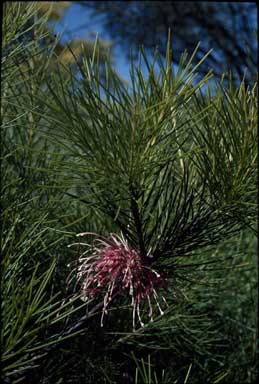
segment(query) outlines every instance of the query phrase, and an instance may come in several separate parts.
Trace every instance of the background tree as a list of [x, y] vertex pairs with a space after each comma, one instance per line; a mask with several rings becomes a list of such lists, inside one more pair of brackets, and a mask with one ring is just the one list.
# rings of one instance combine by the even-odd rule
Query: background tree
[[[80, 58], [82, 54], [87, 57], [91, 57], [93, 53], [95, 43], [94, 40], [78, 39], [77, 38], [69, 39], [66, 36], [66, 41], [65, 43], [55, 37], [56, 35], [54, 30], [54, 26], [61, 21], [65, 11], [68, 11], [72, 4], [70, 1], [65, 1], [55, 2], [51, 1], [49, 2], [38, 2], [36, 5], [37, 12], [39, 16], [45, 14], [48, 18], [48, 23], [46, 23], [44, 27], [49, 39], [56, 43], [55, 46], [56, 61], [62, 62], [64, 64], [70, 64], [74, 62], [76, 58]], [[103, 61], [110, 55], [112, 46], [111, 43], [101, 40], [100, 43], [100, 61], [104, 62]], [[51, 59], [54, 60], [54, 57]]]
[[199, 41], [202, 41], [197, 54], [193, 62], [194, 66], [201, 59], [210, 48], [214, 50], [207, 59], [199, 68], [199, 74], [205, 74], [209, 68], [213, 70], [215, 77], [220, 78], [222, 74], [231, 71], [234, 82], [240, 83], [246, 70], [246, 80], [250, 85], [253, 81], [257, 66], [257, 40], [255, 35], [257, 8], [255, 3], [234, 3], [227, 2], [223, 3], [211, 2], [183, 2], [165, 1], [161, 2], [151, 1], [100, 1], [96, 2], [90, 1], [86, 2], [82, 1], [81, 6], [92, 10], [92, 15], [101, 21], [109, 33], [114, 42], [118, 42], [125, 50], [128, 55], [130, 46], [136, 54], [139, 45], [143, 44], [146, 48], [153, 52], [157, 45], [164, 55], [166, 44], [168, 27], [172, 33], [173, 63], [179, 64], [181, 52], [186, 49], [188, 53], [192, 52]]

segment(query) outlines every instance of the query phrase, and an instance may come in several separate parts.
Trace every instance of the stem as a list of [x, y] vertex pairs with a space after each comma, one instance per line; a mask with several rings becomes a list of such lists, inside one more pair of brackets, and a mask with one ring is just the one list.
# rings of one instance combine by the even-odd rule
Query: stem
[[146, 252], [144, 238], [142, 228], [140, 215], [138, 205], [135, 198], [133, 189], [131, 186], [131, 195], [132, 193], [131, 202], [131, 209], [135, 224], [137, 231], [139, 250], [141, 258], [145, 261], [146, 261], [147, 252], [146, 254]]
[[[72, 326], [65, 332], [63, 333], [62, 337], [65, 337], [71, 335], [84, 327], [89, 319], [91, 317], [95, 315], [99, 309], [103, 307], [103, 299], [102, 301], [95, 305], [87, 314], [83, 316]], [[49, 353], [53, 351], [61, 345], [62, 341], [61, 339], [61, 341], [54, 344], [44, 350], [45, 353]], [[117, 295], [118, 297], [119, 292], [118, 291], [113, 294], [111, 300], [112, 302]]]

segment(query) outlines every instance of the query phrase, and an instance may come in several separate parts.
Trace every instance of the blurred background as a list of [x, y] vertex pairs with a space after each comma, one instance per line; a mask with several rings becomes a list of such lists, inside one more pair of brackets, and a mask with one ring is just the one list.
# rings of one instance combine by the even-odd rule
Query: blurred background
[[165, 53], [168, 31], [170, 27], [172, 38], [173, 64], [177, 66], [182, 52], [186, 50], [188, 54], [192, 53], [199, 41], [200, 43], [199, 49], [193, 62], [194, 66], [212, 47], [212, 52], [199, 69], [202, 77], [211, 68], [216, 79], [221, 79], [222, 73], [226, 73], [226, 81], [229, 77], [230, 70], [234, 81], [238, 85], [246, 72], [246, 81], [249, 85], [253, 82], [258, 63], [257, 22], [257, 7], [255, 3], [243, 2], [218, 2], [126, 1], [78, 1], [73, 2], [55, 2], [56, 16], [53, 20], [52, 26], [55, 33], [62, 34], [62, 41], [75, 43], [81, 41], [93, 42], [97, 33], [106, 48], [110, 48], [115, 70], [125, 81], [129, 81], [129, 57], [131, 52], [136, 60], [139, 46], [143, 44], [151, 56], [158, 46], [161, 53]]

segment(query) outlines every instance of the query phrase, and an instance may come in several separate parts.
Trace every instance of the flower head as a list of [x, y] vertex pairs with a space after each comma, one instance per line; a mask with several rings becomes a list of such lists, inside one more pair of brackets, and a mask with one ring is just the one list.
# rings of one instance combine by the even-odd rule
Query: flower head
[[[79, 266], [77, 272], [77, 279], [81, 282], [82, 298], [84, 299], [97, 297], [105, 292], [103, 310], [101, 321], [101, 325], [103, 325], [103, 317], [107, 312], [107, 308], [115, 292], [131, 295], [131, 303], [133, 310], [133, 329], [135, 329], [136, 321], [136, 313], [141, 326], [144, 326], [140, 316], [140, 307], [146, 300], [148, 304], [148, 316], [153, 322], [153, 307], [152, 302], [155, 302], [160, 314], [164, 314], [158, 301], [158, 296], [157, 289], [165, 286], [165, 279], [155, 271], [149, 267], [144, 265], [138, 252], [134, 249], [130, 247], [124, 237], [112, 234], [107, 238], [99, 236], [95, 239], [93, 246], [88, 246], [88, 248], [79, 259]], [[76, 236], [82, 236], [90, 233], [81, 233]], [[164, 297], [161, 298], [166, 303]]]

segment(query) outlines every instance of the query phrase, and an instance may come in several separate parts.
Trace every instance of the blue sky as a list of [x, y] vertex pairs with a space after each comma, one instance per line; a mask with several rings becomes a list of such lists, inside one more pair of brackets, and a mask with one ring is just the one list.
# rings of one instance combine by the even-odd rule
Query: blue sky
[[[91, 34], [96, 34], [96, 32], [101, 39], [109, 40], [109, 36], [102, 26], [101, 23], [89, 17], [90, 11], [76, 3], [72, 3], [72, 4], [64, 13], [64, 15], [61, 21], [55, 28], [58, 34], [64, 31], [64, 40], [69, 40], [73, 38], [81, 38], [89, 39]], [[125, 52], [119, 46], [114, 46], [113, 53], [113, 58], [117, 72], [123, 79], [129, 81], [129, 63]]]

